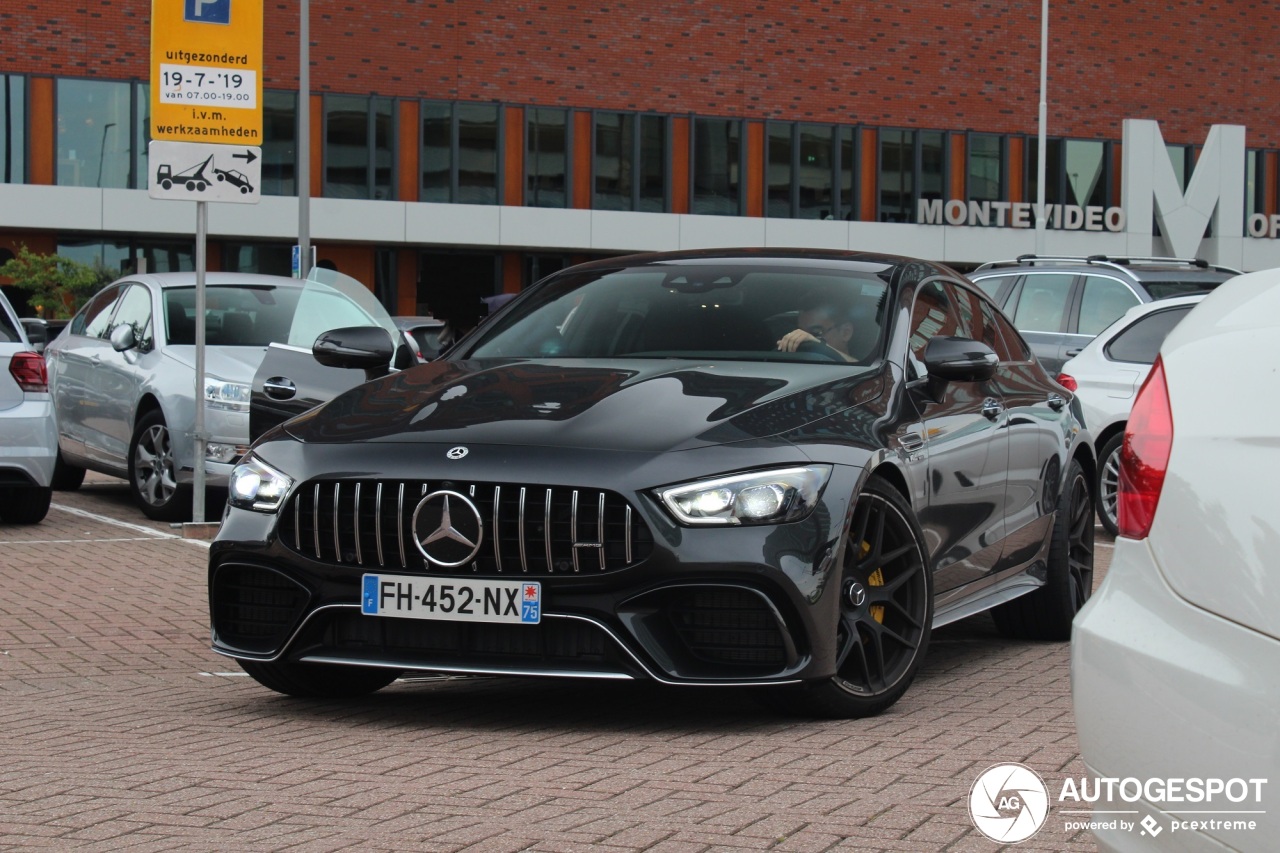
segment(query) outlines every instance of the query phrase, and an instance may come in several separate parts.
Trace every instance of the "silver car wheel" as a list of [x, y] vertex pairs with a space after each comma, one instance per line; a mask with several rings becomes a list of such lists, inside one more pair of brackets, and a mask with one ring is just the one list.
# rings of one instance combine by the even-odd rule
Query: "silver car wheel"
[[1103, 527], [1114, 536], [1118, 531], [1118, 499], [1120, 458], [1123, 445], [1123, 432], [1109, 440], [1103, 448], [1100, 457], [1098, 479], [1098, 515]]
[[135, 448], [134, 467], [135, 484], [138, 492], [153, 507], [165, 506], [171, 499], [177, 488], [170, 438], [166, 426], [156, 423], [142, 433]]

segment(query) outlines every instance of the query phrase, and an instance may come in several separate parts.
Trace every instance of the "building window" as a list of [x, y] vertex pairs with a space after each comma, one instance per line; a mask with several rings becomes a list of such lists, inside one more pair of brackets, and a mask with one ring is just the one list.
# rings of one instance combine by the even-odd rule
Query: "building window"
[[667, 208], [667, 128], [666, 117], [612, 112], [598, 112], [594, 114], [593, 204], [594, 209], [660, 212]]
[[942, 199], [947, 182], [947, 156], [946, 135], [939, 131], [881, 130], [879, 134], [879, 221], [896, 222], [916, 222], [920, 199]]
[[394, 105], [392, 98], [339, 95], [326, 95], [324, 101], [324, 196], [332, 198], [367, 199], [393, 199], [395, 122]]
[[26, 140], [26, 78], [19, 75], [0, 74], [0, 160], [0, 183], [25, 183]]
[[1265, 152], [1260, 150], [1247, 150], [1246, 159], [1245, 215], [1266, 214], [1266, 190], [1267, 181], [1265, 165]]
[[134, 85], [127, 82], [61, 78], [56, 83], [57, 137], [57, 184], [65, 186], [127, 188], [132, 186], [132, 129], [134, 125]]
[[57, 255], [91, 266], [108, 271], [114, 276], [136, 271], [138, 258], [145, 259], [147, 272], [195, 271], [195, 248], [193, 240], [168, 240], [160, 238], [142, 238], [126, 236], [97, 238], [79, 238], [65, 236], [58, 238]]
[[569, 110], [532, 107], [526, 110], [526, 188], [525, 205], [536, 207], [564, 208], [569, 206], [571, 194], [569, 169], [570, 155]]
[[694, 122], [692, 137], [691, 173], [692, 177], [692, 214], [743, 215], [742, 196], [740, 183], [742, 124], [740, 120], [707, 118], [696, 118]]
[[223, 243], [222, 256], [222, 269], [227, 272], [268, 274], [288, 277], [292, 275], [292, 261], [293, 245], [286, 243], [245, 242], [228, 241]]
[[966, 156], [967, 160], [966, 185], [967, 199], [977, 201], [1004, 201], [1004, 137], [990, 134], [972, 133], [968, 135]]
[[261, 178], [261, 190], [262, 195], [291, 196], [298, 194], [296, 180], [297, 158], [297, 93], [290, 91], [268, 91], [263, 92], [263, 132]]
[[497, 204], [500, 197], [499, 154], [502, 142], [501, 110], [497, 104], [456, 104], [441, 102], [426, 102], [422, 105], [420, 201], [446, 203]]
[[1082, 207], [1108, 207], [1108, 188], [1107, 147], [1104, 142], [1092, 140], [1066, 140], [1063, 160], [1069, 203]]
[[[1048, 205], [1067, 203], [1064, 190], [1063, 139], [1047, 138], [1045, 142], [1046, 148], [1046, 160], [1044, 202]], [[1026, 179], [1026, 201], [1033, 204], [1037, 201], [1039, 146], [1037, 138], [1033, 137], [1028, 139], [1025, 147]]]
[[769, 121], [766, 129], [765, 180], [766, 202], [765, 210], [768, 217], [791, 218], [794, 214], [794, 190], [796, 186], [793, 165], [795, 124]]

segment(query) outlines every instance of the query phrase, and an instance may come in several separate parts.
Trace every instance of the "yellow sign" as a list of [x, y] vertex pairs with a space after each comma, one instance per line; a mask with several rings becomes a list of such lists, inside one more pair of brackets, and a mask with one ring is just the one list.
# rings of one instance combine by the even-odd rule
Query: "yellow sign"
[[257, 146], [262, 144], [263, 0], [152, 0], [151, 47], [151, 105], [150, 134], [152, 139]]

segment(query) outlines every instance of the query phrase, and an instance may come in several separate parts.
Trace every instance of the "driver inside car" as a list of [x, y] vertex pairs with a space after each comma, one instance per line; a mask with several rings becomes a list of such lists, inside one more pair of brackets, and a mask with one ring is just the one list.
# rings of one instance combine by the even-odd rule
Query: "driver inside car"
[[807, 298], [797, 316], [797, 328], [784, 335], [777, 343], [777, 350], [787, 352], [798, 352], [803, 347], [809, 349], [825, 347], [838, 353], [844, 361], [856, 361], [849, 353], [850, 341], [854, 332], [854, 326], [849, 317], [849, 312], [834, 298], [820, 296]]

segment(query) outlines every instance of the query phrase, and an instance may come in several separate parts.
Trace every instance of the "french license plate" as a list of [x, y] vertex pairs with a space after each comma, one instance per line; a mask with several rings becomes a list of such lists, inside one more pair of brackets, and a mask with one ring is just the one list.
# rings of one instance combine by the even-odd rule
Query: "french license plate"
[[517, 624], [539, 624], [541, 614], [541, 590], [538, 582], [427, 578], [420, 576], [365, 574], [363, 578], [361, 605], [363, 614], [377, 616], [437, 620]]

